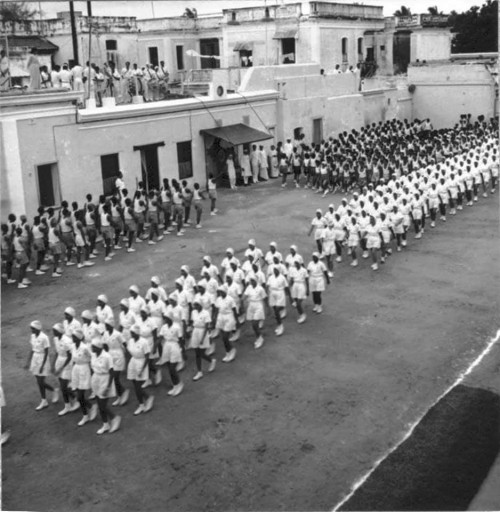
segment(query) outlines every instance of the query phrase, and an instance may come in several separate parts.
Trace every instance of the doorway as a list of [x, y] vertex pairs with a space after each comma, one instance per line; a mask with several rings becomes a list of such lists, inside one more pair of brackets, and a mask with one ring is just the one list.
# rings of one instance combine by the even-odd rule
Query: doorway
[[317, 145], [319, 145], [323, 139], [323, 118], [316, 118], [318, 119], [313, 119], [313, 143]]
[[203, 55], [214, 56], [212, 57], [204, 57], [200, 58], [201, 69], [207, 69], [220, 68], [220, 59], [215, 58], [216, 56], [220, 56], [219, 39], [215, 38], [209, 39], [200, 39], [200, 54]]
[[411, 31], [402, 31], [394, 33], [393, 44], [393, 52], [394, 72], [395, 74], [406, 73], [410, 62], [411, 42]]
[[141, 178], [148, 192], [153, 189], [160, 190], [159, 162], [158, 155], [158, 146], [163, 146], [164, 142], [160, 143], [140, 146], [134, 146], [134, 150], [140, 150], [141, 172]]
[[58, 167], [56, 162], [51, 164], [46, 164], [37, 166], [37, 171], [39, 194], [39, 200], [40, 206], [47, 207], [53, 206], [60, 203], [60, 202]]
[[149, 63], [154, 67], [158, 66], [159, 63], [158, 58], [158, 48], [156, 47], [150, 47], [148, 48], [149, 56]]

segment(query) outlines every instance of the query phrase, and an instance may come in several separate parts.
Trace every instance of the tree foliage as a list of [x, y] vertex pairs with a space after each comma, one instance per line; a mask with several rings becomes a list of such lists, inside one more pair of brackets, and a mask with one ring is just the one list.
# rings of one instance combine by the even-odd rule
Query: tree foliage
[[410, 8], [407, 7], [403, 5], [399, 9], [394, 12], [394, 16], [399, 16], [397, 17], [406, 16], [411, 16], [412, 14]]
[[37, 14], [38, 11], [25, 2], [0, 2], [0, 20], [8, 22], [21, 22], [33, 20]]
[[443, 13], [441, 10], [440, 12], [438, 8], [435, 4], [435, 6], [431, 6], [427, 9], [429, 14], [434, 15], [443, 15]]
[[488, 0], [480, 7], [474, 6], [465, 12], [459, 14], [452, 10], [450, 18], [450, 23], [452, 30], [456, 34], [452, 43], [452, 53], [482, 52], [494, 52], [498, 51], [498, 42], [497, 38], [498, 28], [498, 0]]

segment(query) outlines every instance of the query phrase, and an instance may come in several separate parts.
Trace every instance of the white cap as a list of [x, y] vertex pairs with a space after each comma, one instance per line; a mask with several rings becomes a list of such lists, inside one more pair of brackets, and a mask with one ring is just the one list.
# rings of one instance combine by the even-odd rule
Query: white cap
[[121, 305], [128, 308], [129, 306], [129, 304], [128, 299], [125, 298], [120, 301], [120, 305]]
[[131, 333], [140, 334], [140, 326], [138, 324], [134, 324], [130, 329], [130, 331]]
[[115, 326], [115, 321], [113, 317], [110, 317], [106, 319], [104, 323], [110, 326]]
[[249, 245], [251, 245], [255, 246], [256, 244], [255, 240], [254, 239], [250, 239], [248, 242]]
[[211, 257], [207, 255], [206, 254], [203, 258], [203, 260], [208, 262], [211, 263]]
[[270, 246], [277, 248], [277, 243], [273, 241], [270, 243]]
[[57, 323], [52, 326], [52, 329], [62, 334], [64, 333], [64, 328], [62, 324], [61, 323]]
[[137, 294], [139, 294], [139, 289], [137, 285], [132, 285], [129, 287], [129, 291], [131, 291]]
[[30, 327], [31, 327], [38, 330], [42, 330], [42, 324], [39, 320], [35, 320], [30, 323]]
[[229, 254], [234, 255], [234, 250], [231, 248], [227, 248], [226, 251], [226, 253], [231, 253]]
[[181, 267], [181, 271], [186, 271], [184, 272], [189, 273], [189, 267], [186, 265], [182, 265]]
[[75, 317], [76, 313], [74, 308], [72, 307], [67, 307], [64, 311], [64, 313], [69, 315], [73, 317]]
[[94, 316], [90, 310], [84, 310], [81, 315], [81, 317], [85, 319], [92, 320]]
[[157, 285], [160, 285], [160, 278], [158, 276], [154, 276], [151, 278], [151, 282]]
[[103, 348], [103, 342], [101, 338], [102, 337], [95, 337], [91, 339], [91, 345], [96, 347], [99, 348]]
[[97, 300], [106, 304], [108, 303], [108, 299], [106, 295], [102, 294], [97, 297]]

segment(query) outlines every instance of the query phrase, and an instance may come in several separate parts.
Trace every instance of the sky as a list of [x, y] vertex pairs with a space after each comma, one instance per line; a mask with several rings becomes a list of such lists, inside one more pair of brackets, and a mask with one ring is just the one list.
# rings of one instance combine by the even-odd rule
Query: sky
[[[166, 0], [144, 1], [118, 0], [114, 1], [92, 0], [92, 14], [104, 16], [134, 16], [138, 18], [145, 18], [175, 16], [179, 16], [183, 14], [185, 7], [196, 8], [199, 14], [221, 13], [223, 9], [234, 7], [244, 7], [270, 5], [282, 2], [289, 3], [298, 0]], [[439, 10], [448, 13], [454, 9], [458, 12], [467, 10], [474, 5], [481, 5], [484, 1], [464, 0], [371, 0], [352, 2], [341, 0], [336, 0], [340, 3], [357, 3], [369, 5], [378, 5], [384, 7], [384, 15], [389, 16], [402, 5], [409, 7], [414, 14], [427, 12], [427, 7], [437, 5]], [[57, 12], [69, 10], [69, 2], [65, 1], [55, 2], [28, 2], [38, 10], [41, 8], [43, 18], [55, 17]], [[87, 13], [87, 2], [74, 1], [75, 10]]]

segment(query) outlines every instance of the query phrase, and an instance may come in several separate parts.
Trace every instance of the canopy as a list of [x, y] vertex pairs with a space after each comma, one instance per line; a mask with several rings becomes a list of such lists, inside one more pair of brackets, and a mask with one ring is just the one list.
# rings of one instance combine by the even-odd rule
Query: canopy
[[297, 28], [289, 28], [279, 27], [281, 28], [277, 28], [275, 33], [273, 37], [273, 39], [279, 39], [296, 38], [297, 36], [297, 32], [298, 32]]
[[267, 133], [240, 123], [237, 124], [214, 128], [212, 129], [200, 130], [200, 133], [209, 135], [223, 140], [233, 145], [233, 146], [265, 140], [266, 140], [274, 137]]
[[236, 42], [234, 47], [233, 50], [234, 51], [253, 51], [253, 42]]
[[9, 48], [26, 48], [35, 49], [39, 53], [55, 53], [59, 48], [59, 47], [46, 39], [42, 37], [38, 36], [26, 36], [9, 35], [7, 38]]

